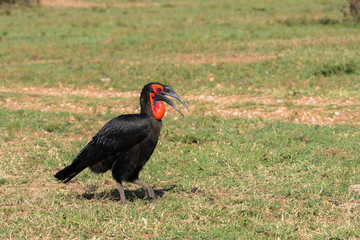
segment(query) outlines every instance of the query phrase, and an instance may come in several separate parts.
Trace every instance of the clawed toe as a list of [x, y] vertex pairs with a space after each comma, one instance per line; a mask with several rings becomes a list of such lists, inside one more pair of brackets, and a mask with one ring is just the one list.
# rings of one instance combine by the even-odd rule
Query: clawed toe
[[137, 179], [138, 180], [133, 181], [133, 183], [139, 185], [143, 187], [145, 191], [145, 195], [144, 199], [155, 199], [156, 197], [155, 193], [152, 187], [148, 184]]

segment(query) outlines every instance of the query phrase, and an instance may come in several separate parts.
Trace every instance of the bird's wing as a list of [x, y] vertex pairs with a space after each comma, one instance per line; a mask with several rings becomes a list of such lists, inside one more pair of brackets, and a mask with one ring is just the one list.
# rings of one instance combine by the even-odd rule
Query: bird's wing
[[139, 143], [149, 134], [151, 127], [150, 119], [145, 115], [141, 115], [135, 114], [133, 115], [122, 115], [115, 118], [108, 122], [104, 126], [91, 140], [93, 147], [101, 149], [110, 153], [111, 154], [115, 154], [120, 151], [126, 150]]
[[106, 123], [103, 127], [92, 139], [78, 154], [70, 166], [61, 171], [55, 176], [60, 180], [67, 182], [87, 167], [91, 166], [109, 156], [117, 154], [120, 152], [130, 148], [139, 143], [148, 136], [151, 128], [151, 123], [148, 116], [139, 114], [133, 114], [129, 115], [122, 115], [115, 118]]
[[109, 155], [113, 155], [130, 148], [139, 143], [149, 134], [151, 126], [150, 120], [147, 116], [139, 115], [122, 115], [113, 119], [106, 123], [103, 127], [93, 138], [83, 150], [79, 153], [77, 158], [81, 158], [86, 157], [86, 159], [81, 159], [81, 161], [86, 161], [86, 165], [90, 166], [97, 162], [102, 160], [105, 157]]

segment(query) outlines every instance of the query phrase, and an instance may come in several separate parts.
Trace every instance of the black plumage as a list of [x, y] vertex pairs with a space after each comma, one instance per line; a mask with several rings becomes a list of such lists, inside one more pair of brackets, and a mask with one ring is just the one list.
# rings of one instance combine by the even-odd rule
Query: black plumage
[[140, 114], [135, 114], [121, 115], [107, 122], [85, 147], [80, 151], [71, 164], [55, 174], [55, 177], [65, 183], [69, 181], [86, 168], [89, 167], [94, 173], [102, 173], [111, 170], [113, 178], [117, 181], [120, 195], [121, 202], [125, 203], [126, 199], [122, 185], [123, 181], [131, 182], [139, 185], [145, 188], [145, 198], [155, 198], [154, 190], [146, 183], [139, 180], [139, 173], [152, 154], [157, 144], [162, 125], [161, 118], [164, 116], [165, 108], [162, 100], [172, 106], [182, 114], [176, 105], [165, 96], [166, 95], [173, 97], [181, 102], [187, 109], [186, 105], [171, 87], [154, 82], [145, 85], [141, 93], [140, 100], [141, 111]]

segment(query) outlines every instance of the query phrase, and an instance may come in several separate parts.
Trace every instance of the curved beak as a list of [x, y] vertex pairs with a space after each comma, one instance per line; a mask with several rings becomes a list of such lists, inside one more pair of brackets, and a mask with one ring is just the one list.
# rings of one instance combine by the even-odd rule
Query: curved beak
[[170, 86], [164, 85], [164, 90], [160, 93], [156, 94], [156, 96], [158, 99], [167, 103], [174, 108], [183, 116], [184, 116], [183, 114], [177, 106], [168, 98], [164, 95], [170, 96], [174, 98], [183, 104], [187, 110], [188, 111], [189, 111], [187, 106], [183, 100], [180, 97]]

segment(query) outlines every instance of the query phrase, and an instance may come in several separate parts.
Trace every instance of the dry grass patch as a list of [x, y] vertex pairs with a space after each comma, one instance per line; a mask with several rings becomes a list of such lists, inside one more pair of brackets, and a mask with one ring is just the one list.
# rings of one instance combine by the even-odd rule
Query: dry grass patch
[[72, 87], [64, 87], [27, 87], [20, 89], [16, 88], [0, 87], [0, 93], [7, 93], [5, 92], [15, 93], [34, 94], [38, 95], [61, 96], [79, 96], [83, 97], [102, 98], [124, 98], [139, 97], [141, 93], [133, 91], [125, 92], [120, 92], [116, 91], [112, 88], [106, 89], [102, 89], [90, 86], [80, 89], [75, 89]]
[[35, 110], [52, 112], [57, 111], [62, 112], [77, 113], [92, 114], [99, 113], [103, 114], [111, 112], [112, 113], [123, 114], [135, 112], [139, 112], [139, 107], [135, 107], [135, 102], [122, 102], [122, 104], [117, 104], [113, 101], [108, 101], [100, 103], [99, 102], [89, 105], [87, 105], [84, 101], [68, 103], [66, 99], [57, 103], [50, 103], [42, 102], [43, 99], [36, 97], [31, 97], [25, 96], [13, 100], [10, 98], [5, 99], [5, 103], [1, 104], [0, 105], [1, 106], [14, 110], [29, 109]]
[[345, 124], [358, 124], [360, 118], [358, 102], [354, 99], [330, 99], [318, 97], [301, 97], [293, 99], [277, 99], [269, 97], [261, 97], [245, 95], [219, 96], [197, 95], [199, 96], [183, 97], [188, 100], [193, 100], [207, 103], [196, 108], [201, 108], [205, 115], [216, 115], [224, 117], [263, 118], [310, 124], [315, 124], [326, 125], [338, 123]]
[[63, 59], [38, 59], [32, 60], [26, 59], [23, 61], [15, 61], [4, 63], [0, 63], [0, 66], [4, 66], [19, 65], [28, 65], [37, 64], [54, 63], [62, 62], [65, 60]]
[[[328, 125], [335, 124], [358, 124], [360, 119], [360, 106], [357, 100], [353, 98], [339, 99], [332, 99], [320, 97], [310, 97], [306, 96], [300, 97], [281, 99], [264, 96], [238, 95], [225, 96], [221, 95], [211, 95], [196, 94], [189, 96], [181, 96], [188, 103], [191, 114], [200, 115], [208, 115], [226, 117], [255, 118], [260, 118], [310, 124]], [[39, 88], [33, 87], [24, 88], [20, 90], [4, 87], [0, 87], [0, 93], [18, 93], [22, 94], [4, 98], [4, 101], [0, 102], [0, 106], [10, 109], [31, 109], [43, 111], [58, 111], [76, 113], [99, 113], [103, 114], [107, 113], [122, 114], [139, 112], [139, 107], [138, 103], [139, 93], [134, 91], [124, 92], [119, 92], [112, 89], [102, 89], [91, 87], [80, 89], [48, 87]], [[89, 99], [77, 99], [72, 97], [84, 97]], [[172, 108], [167, 108], [170, 113], [174, 112]]]
[[202, 56], [194, 54], [185, 54], [181, 55], [179, 54], [171, 58], [171, 59], [187, 63], [194, 64], [206, 64], [227, 63], [253, 63], [275, 58], [277, 57], [274, 55], [251, 56], [245, 56], [239, 55], [236, 53], [232, 53], [234, 54], [224, 54], [224, 56], [214, 56], [214, 54], [210, 54], [207, 56]]
[[100, 2], [90, 2], [79, 0], [41, 0], [41, 5], [45, 6], [54, 7], [75, 7], [79, 8], [88, 7], [116, 7], [120, 8], [137, 7], [142, 7], [155, 6], [159, 5], [158, 3], [146, 2], [131, 1], [122, 3], [114, 2], [103, 3], [99, 1]]

